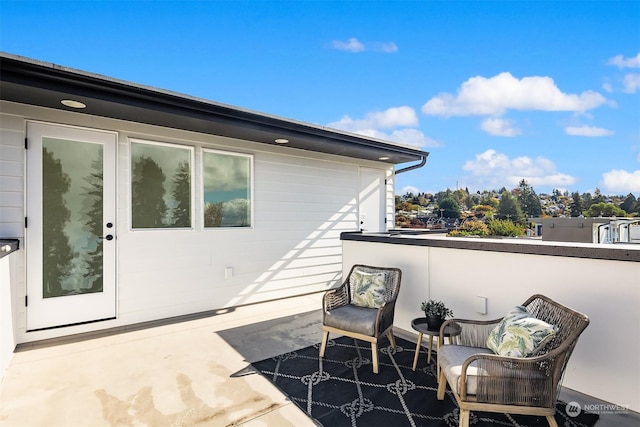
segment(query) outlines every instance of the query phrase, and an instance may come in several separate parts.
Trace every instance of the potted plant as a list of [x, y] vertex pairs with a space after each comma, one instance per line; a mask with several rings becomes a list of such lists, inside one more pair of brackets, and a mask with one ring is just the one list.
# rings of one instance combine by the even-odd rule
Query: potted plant
[[438, 330], [447, 317], [453, 316], [453, 311], [447, 307], [442, 301], [431, 300], [422, 302], [421, 309], [425, 314], [427, 321], [428, 328], [432, 330]]

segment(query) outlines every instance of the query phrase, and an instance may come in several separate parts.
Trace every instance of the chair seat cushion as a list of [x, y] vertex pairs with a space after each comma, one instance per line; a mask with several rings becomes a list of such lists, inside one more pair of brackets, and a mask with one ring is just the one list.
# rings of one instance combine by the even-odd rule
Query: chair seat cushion
[[347, 305], [339, 307], [325, 313], [324, 321], [324, 325], [369, 336], [375, 336], [375, 326], [378, 309], [361, 307], [348, 304]]
[[[445, 345], [440, 347], [438, 355], [439, 364], [444, 373], [451, 388], [456, 394], [460, 394], [460, 379], [462, 371], [462, 366], [466, 359], [471, 356], [478, 353], [489, 354], [494, 354], [491, 350], [485, 348], [471, 347], [459, 345]], [[467, 381], [466, 389], [468, 394], [476, 394], [477, 388], [477, 378], [479, 371], [474, 361], [469, 366], [466, 377]], [[486, 375], [486, 372], [480, 372], [481, 375]]]

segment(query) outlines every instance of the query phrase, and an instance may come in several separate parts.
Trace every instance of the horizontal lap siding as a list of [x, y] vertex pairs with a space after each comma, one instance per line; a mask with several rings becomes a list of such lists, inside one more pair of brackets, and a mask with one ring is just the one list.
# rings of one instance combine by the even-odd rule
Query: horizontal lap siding
[[[26, 341], [36, 336], [41, 338], [128, 324], [319, 291], [334, 285], [340, 279], [342, 266], [341, 232], [358, 230], [359, 164], [356, 160], [207, 135], [8, 103], [3, 103], [3, 110], [14, 115], [2, 115], [0, 149], [0, 189], [1, 207], [0, 230], [3, 237], [23, 237], [24, 131], [26, 119], [118, 132], [117, 173], [117, 214], [115, 231], [117, 247], [117, 320], [39, 334], [25, 335], [25, 309], [18, 304], [20, 321], [19, 340]], [[130, 230], [130, 175], [129, 138], [136, 138], [195, 147], [195, 193], [193, 230]], [[253, 185], [253, 222], [251, 228], [231, 229], [204, 229], [202, 223], [201, 178], [198, 164], [204, 148], [254, 155]], [[26, 269], [23, 259], [20, 263], [20, 279], [13, 284], [17, 301], [24, 298]], [[225, 278], [226, 267], [233, 268], [232, 277]]]
[[[175, 307], [176, 313], [208, 310], [322, 290], [334, 284], [342, 269], [340, 232], [356, 230], [357, 208], [358, 166], [334, 162], [260, 152], [256, 152], [254, 159], [254, 223], [251, 229], [200, 229], [198, 220], [193, 231], [126, 231], [127, 243], [122, 245], [128, 253], [137, 254], [136, 258], [122, 257], [121, 279], [132, 284], [122, 287], [121, 310], [134, 316], [144, 316], [139, 307], [146, 304], [162, 311]], [[226, 279], [224, 273], [226, 267], [233, 268], [232, 277]], [[150, 297], [145, 303], [145, 294]]]
[[2, 286], [9, 286], [10, 288], [6, 295], [11, 295], [13, 308], [13, 325], [19, 329], [26, 329], [26, 317], [24, 303], [19, 303], [24, 300], [26, 284], [26, 266], [24, 246], [24, 166], [25, 150], [24, 145], [25, 131], [24, 118], [7, 114], [0, 114], [0, 238], [20, 238], [20, 250], [11, 255], [14, 262], [10, 277], [10, 283], [2, 283]]
[[9, 238], [24, 238], [24, 195], [23, 191], [24, 181], [24, 121], [12, 116], [1, 114], [0, 119], [0, 237]]
[[[359, 182], [357, 165], [322, 159], [321, 155], [310, 155], [316, 158], [300, 157], [299, 152], [280, 148], [278, 153], [267, 152], [264, 146], [244, 147], [218, 145], [213, 148], [254, 155], [253, 225], [246, 229], [202, 229], [201, 217], [202, 207], [198, 201], [195, 206], [194, 230], [186, 231], [125, 231], [120, 247], [127, 253], [120, 257], [121, 297], [120, 312], [134, 319], [146, 319], [154, 310], [175, 315], [213, 309], [302, 294], [327, 289], [340, 277], [342, 265], [340, 233], [357, 229], [357, 198]], [[121, 163], [121, 175], [127, 175], [124, 186], [121, 182], [121, 194], [128, 190], [128, 156], [124, 155], [128, 147], [121, 135]], [[129, 200], [120, 199], [121, 215], [129, 215]], [[210, 143], [191, 140], [197, 148], [210, 148]], [[233, 270], [232, 276], [225, 279], [225, 267]], [[210, 142], [221, 144], [229, 141], [219, 138]]]

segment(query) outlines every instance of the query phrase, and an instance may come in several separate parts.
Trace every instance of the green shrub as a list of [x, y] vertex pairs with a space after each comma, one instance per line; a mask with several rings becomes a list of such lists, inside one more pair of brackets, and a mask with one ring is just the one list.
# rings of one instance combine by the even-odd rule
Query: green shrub
[[488, 226], [491, 235], [502, 236], [507, 236], [512, 237], [521, 236], [525, 234], [525, 228], [508, 220], [503, 220], [495, 219], [488, 222]]
[[471, 220], [472, 221], [465, 221], [459, 228], [448, 233], [448, 236], [458, 236], [462, 237], [467, 236], [485, 236], [490, 234], [489, 228], [483, 222]]

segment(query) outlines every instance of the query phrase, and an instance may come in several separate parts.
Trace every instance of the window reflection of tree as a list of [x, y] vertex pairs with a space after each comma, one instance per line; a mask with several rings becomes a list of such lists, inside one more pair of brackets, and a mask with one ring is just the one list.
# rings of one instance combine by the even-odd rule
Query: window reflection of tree
[[90, 286], [84, 292], [101, 292], [103, 289], [103, 242], [101, 238], [103, 227], [103, 154], [101, 146], [97, 157], [92, 161], [91, 166], [93, 171], [84, 179], [88, 186], [83, 188], [85, 197], [88, 203], [88, 207], [84, 213], [85, 225], [85, 230], [91, 234], [89, 241], [95, 245], [95, 249], [88, 249], [85, 259], [86, 269], [84, 276]]
[[43, 207], [43, 294], [44, 298], [63, 296], [62, 281], [70, 274], [75, 254], [70, 245], [69, 240], [64, 231], [65, 226], [70, 220], [70, 211], [66, 205], [64, 196], [69, 190], [71, 182], [69, 175], [64, 172], [60, 159], [57, 158], [44, 146], [42, 150]]
[[166, 177], [159, 165], [154, 160], [147, 156], [143, 156], [138, 159], [133, 168], [132, 191], [132, 226], [135, 228], [159, 228], [164, 226], [163, 221], [168, 209], [164, 199], [165, 190], [163, 185]]
[[191, 178], [189, 162], [185, 161], [179, 163], [173, 178], [173, 187], [172, 196], [176, 204], [171, 213], [171, 226], [176, 227], [191, 227]]
[[223, 215], [224, 202], [219, 202], [217, 203], [206, 203], [205, 208], [204, 217], [205, 227], [221, 227], [222, 223]]
[[205, 204], [204, 219], [205, 227], [247, 227], [251, 226], [250, 203], [250, 187], [251, 161], [248, 156], [218, 152], [204, 152], [204, 192]]

